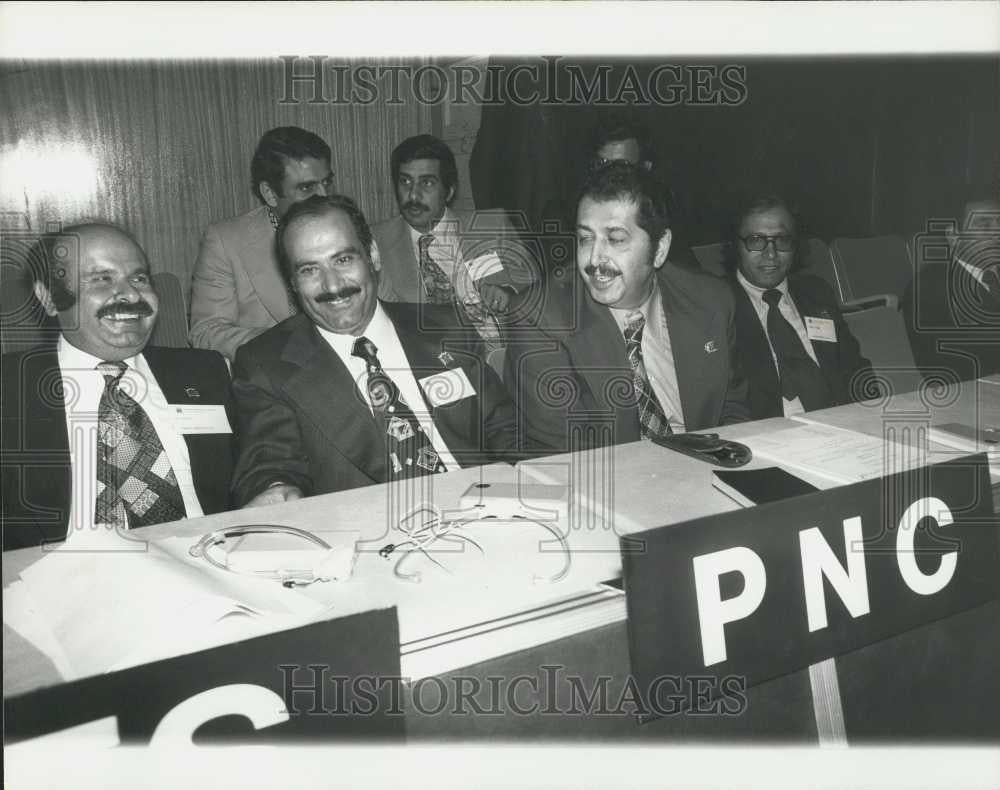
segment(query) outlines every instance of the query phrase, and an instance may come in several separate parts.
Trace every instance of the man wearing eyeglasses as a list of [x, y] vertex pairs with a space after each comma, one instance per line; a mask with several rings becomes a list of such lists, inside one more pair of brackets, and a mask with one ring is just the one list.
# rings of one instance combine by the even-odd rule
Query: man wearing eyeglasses
[[749, 402], [753, 419], [786, 416], [845, 403], [871, 395], [865, 382], [872, 373], [869, 361], [861, 356], [859, 344], [847, 327], [829, 285], [820, 278], [796, 272], [798, 264], [798, 239], [796, 222], [787, 204], [776, 195], [752, 198], [737, 215], [727, 256], [736, 302], [737, 351], [749, 382]]

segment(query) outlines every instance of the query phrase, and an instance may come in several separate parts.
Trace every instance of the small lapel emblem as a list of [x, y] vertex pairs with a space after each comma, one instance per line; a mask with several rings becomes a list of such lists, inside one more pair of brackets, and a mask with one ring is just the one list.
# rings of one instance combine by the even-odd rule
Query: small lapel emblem
[[200, 398], [200, 393], [197, 388], [193, 387], [186, 387], [184, 391], [188, 398]]
[[714, 340], [707, 342], [704, 346], [704, 351], [708, 354], [715, 353], [718, 349], [716, 343]]
[[447, 366], [454, 365], [454, 359], [450, 353], [446, 351], [439, 353], [438, 358], [442, 365]]

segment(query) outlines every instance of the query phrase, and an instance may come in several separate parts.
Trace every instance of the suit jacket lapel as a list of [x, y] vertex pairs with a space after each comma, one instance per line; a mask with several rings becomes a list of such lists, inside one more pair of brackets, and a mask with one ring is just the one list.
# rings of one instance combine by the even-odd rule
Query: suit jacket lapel
[[249, 278], [259, 299], [276, 323], [288, 316], [288, 291], [277, 258], [275, 247], [275, 234], [266, 209], [262, 207], [253, 216], [243, 243], [244, 253], [241, 258]]
[[387, 249], [380, 252], [384, 266], [388, 271], [392, 294], [380, 294], [384, 300], [416, 302], [420, 300], [421, 284], [418, 263], [414, 253], [409, 231], [409, 226], [401, 216], [397, 216], [393, 221]]
[[335, 446], [375, 483], [386, 479], [384, 441], [369, 410], [358, 394], [356, 385], [347, 368], [338, 356], [322, 338], [311, 321], [305, 320], [290, 337], [283, 354], [282, 359], [298, 368], [286, 381], [285, 390], [313, 419], [314, 425], [323, 432], [329, 442]]
[[[825, 318], [833, 321], [833, 317], [830, 313], [828, 307], [812, 299], [809, 293], [803, 290], [799, 282], [789, 277], [789, 290], [804, 324], [807, 316], [818, 318]], [[839, 337], [838, 342], [834, 343], [812, 340], [810, 341], [820, 368], [827, 375], [837, 370]]]

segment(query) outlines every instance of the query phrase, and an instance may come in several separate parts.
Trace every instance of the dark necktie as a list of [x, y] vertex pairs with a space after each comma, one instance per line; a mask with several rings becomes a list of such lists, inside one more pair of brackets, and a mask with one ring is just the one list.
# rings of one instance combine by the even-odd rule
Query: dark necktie
[[435, 304], [450, 304], [454, 298], [454, 290], [448, 276], [430, 256], [429, 248], [435, 237], [431, 234], [424, 234], [418, 239], [419, 259], [419, 266], [426, 293], [428, 303]]
[[414, 414], [403, 399], [398, 388], [382, 367], [377, 357], [377, 346], [364, 336], [355, 339], [352, 355], [365, 361], [368, 373], [367, 386], [369, 397], [378, 426], [384, 432], [390, 480], [446, 471], [434, 447], [430, 439], [423, 431]]
[[97, 367], [105, 379], [105, 387], [100, 400], [98, 412], [97, 476], [97, 497], [95, 507], [95, 523], [118, 524], [132, 528], [179, 520], [186, 517], [186, 511], [174, 472], [150, 418], [139, 404], [118, 386], [127, 366], [120, 362], [101, 362]]
[[832, 404], [828, 389], [819, 367], [808, 354], [798, 334], [779, 309], [782, 293], [774, 288], [764, 291], [763, 301], [768, 304], [767, 330], [777, 362], [782, 396], [789, 401], [798, 397], [805, 411], [824, 408]]
[[672, 430], [648, 378], [643, 361], [641, 347], [642, 336], [646, 320], [640, 311], [628, 314], [624, 334], [627, 355], [633, 371], [633, 384], [639, 416], [641, 431], [643, 438], [661, 437], [672, 433]]

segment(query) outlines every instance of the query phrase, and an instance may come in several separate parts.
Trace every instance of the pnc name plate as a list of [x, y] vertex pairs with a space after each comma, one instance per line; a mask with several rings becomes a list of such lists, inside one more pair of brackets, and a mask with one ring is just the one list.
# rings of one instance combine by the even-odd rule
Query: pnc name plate
[[635, 534], [621, 544], [627, 602], [629, 645], [633, 675], [644, 689], [662, 675], [710, 674], [744, 676], [748, 687], [993, 600], [1000, 597], [1000, 521], [994, 516], [986, 456], [981, 454], [860, 483]]

